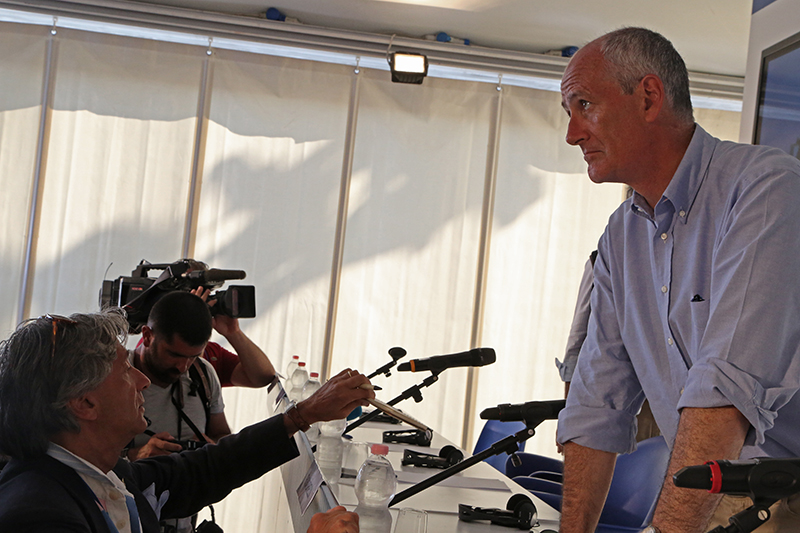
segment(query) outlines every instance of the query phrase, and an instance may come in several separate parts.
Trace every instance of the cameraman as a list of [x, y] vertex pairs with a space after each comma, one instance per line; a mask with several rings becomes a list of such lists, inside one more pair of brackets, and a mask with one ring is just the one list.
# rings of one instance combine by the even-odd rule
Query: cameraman
[[[135, 437], [127, 456], [131, 461], [181, 451], [192, 441], [214, 443], [231, 432], [224, 413], [220, 382], [211, 364], [202, 358], [212, 331], [212, 317], [207, 304], [201, 297], [189, 292], [175, 291], [162, 296], [151, 309], [146, 326], [142, 326], [142, 342], [129, 356], [131, 364], [153, 383], [143, 391], [145, 415], [151, 422], [149, 428]], [[192, 530], [192, 516], [166, 525], [165, 531], [172, 531], [171, 526], [179, 533]]]

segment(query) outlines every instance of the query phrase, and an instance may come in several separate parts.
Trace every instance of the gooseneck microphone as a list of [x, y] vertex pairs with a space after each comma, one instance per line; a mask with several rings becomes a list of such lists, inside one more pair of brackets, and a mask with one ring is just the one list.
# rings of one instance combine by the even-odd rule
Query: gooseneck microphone
[[485, 409], [480, 414], [480, 418], [486, 420], [513, 421], [548, 420], [557, 418], [559, 413], [565, 406], [566, 400], [562, 399], [561, 400], [539, 401], [535, 401], [519, 404], [502, 404], [495, 407]]
[[800, 458], [758, 458], [744, 461], [710, 461], [704, 465], [684, 467], [672, 477], [676, 487], [704, 489], [712, 493], [719, 493], [780, 499], [800, 491]]
[[452, 354], [433, 356], [428, 358], [411, 360], [402, 364], [397, 367], [397, 371], [408, 371], [412, 372], [429, 371], [439, 371], [455, 367], [472, 367], [483, 366], [496, 362], [496, 355], [494, 349], [490, 348], [475, 348], [469, 351]]

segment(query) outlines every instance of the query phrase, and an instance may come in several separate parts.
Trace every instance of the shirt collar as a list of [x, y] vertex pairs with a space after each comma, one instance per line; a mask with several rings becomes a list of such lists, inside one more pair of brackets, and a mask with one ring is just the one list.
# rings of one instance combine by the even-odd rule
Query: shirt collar
[[[679, 166], [658, 203], [670, 202], [675, 212], [679, 213], [681, 219], [685, 223], [695, 199], [709, 168], [716, 145], [715, 139], [699, 125], [695, 123], [695, 131]], [[659, 206], [651, 208], [645, 199], [635, 190], [630, 201], [630, 206], [633, 213], [646, 218], [652, 221]]]
[[48, 449], [47, 454], [57, 460], [76, 471], [80, 476], [95, 480], [103, 485], [111, 485], [127, 495], [128, 492], [122, 480], [112, 471], [105, 473], [87, 461], [64, 448], [56, 444], [51, 442]]
[[716, 145], [715, 138], [706, 132], [701, 126], [696, 124], [692, 139], [677, 170], [662, 196], [662, 202], [666, 200], [671, 202], [675, 211], [681, 215], [681, 219], [685, 223], [688, 217], [695, 199], [708, 171]]

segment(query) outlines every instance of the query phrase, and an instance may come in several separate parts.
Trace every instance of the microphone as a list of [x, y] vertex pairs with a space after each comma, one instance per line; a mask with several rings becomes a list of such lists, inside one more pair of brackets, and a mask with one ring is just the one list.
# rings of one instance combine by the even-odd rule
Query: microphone
[[519, 404], [502, 404], [495, 407], [485, 409], [480, 414], [480, 418], [486, 420], [513, 421], [520, 421], [557, 419], [559, 413], [565, 406], [566, 400], [561, 400], [539, 401], [535, 401]]
[[240, 270], [211, 269], [204, 271], [200, 271], [199, 277], [201, 277], [208, 282], [215, 282], [231, 280], [245, 279], [246, 275], [245, 271]]
[[417, 372], [429, 370], [434, 371], [439, 371], [454, 367], [469, 367], [482, 366], [496, 362], [496, 355], [494, 349], [490, 348], [475, 348], [469, 351], [452, 354], [433, 356], [428, 358], [411, 360], [398, 366], [397, 371], [406, 371]]
[[750, 495], [760, 498], [768, 498], [781, 499], [800, 491], [800, 458], [758, 458], [744, 461], [710, 461], [704, 465], [684, 467], [672, 476], [675, 486], [685, 488], [705, 489], [712, 493], [721, 493], [739, 495]]

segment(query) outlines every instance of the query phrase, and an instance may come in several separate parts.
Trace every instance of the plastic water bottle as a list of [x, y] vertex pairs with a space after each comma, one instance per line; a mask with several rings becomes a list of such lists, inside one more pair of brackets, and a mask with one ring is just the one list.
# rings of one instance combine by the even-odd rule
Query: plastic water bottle
[[359, 503], [355, 510], [359, 517], [359, 524], [361, 533], [390, 533], [392, 521], [388, 508], [389, 503], [396, 491], [396, 476], [392, 466], [386, 457], [388, 453], [388, 446], [384, 444], [372, 444], [371, 454], [360, 468], [355, 483], [355, 492]]
[[294, 371], [298, 366], [300, 359], [299, 355], [293, 355], [287, 366], [286, 373], [286, 378], [290, 383], [292, 375]]
[[301, 400], [305, 400], [315, 393], [321, 386], [319, 379], [319, 372], [311, 372], [308, 380], [304, 384], [302, 389]]
[[299, 401], [305, 384], [309, 377], [306, 368], [306, 363], [301, 361], [302, 362], [298, 362], [298, 366], [291, 375], [291, 387], [287, 394], [291, 400]]

